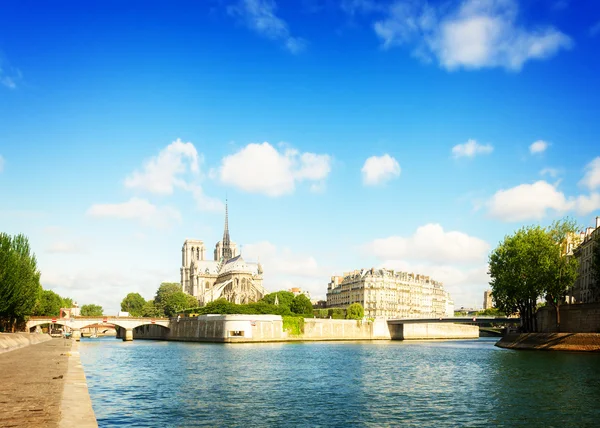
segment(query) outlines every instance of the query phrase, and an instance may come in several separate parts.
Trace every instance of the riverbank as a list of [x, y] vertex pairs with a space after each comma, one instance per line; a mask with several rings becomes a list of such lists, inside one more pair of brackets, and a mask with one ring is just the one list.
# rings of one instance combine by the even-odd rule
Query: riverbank
[[0, 426], [5, 427], [58, 427], [60, 419], [60, 404], [64, 383], [64, 377], [67, 372], [68, 364], [68, 354], [72, 341], [63, 339], [51, 339], [47, 341], [0, 354], [0, 365], [3, 369], [0, 373]]
[[[3, 369], [0, 373], [0, 426], [32, 428], [45, 427], [97, 427], [78, 352], [78, 343], [69, 339], [53, 338], [47, 335], [29, 335], [31, 336], [48, 337], [41, 342], [0, 354], [0, 365]], [[15, 338], [28, 334], [10, 334], [13, 342], [23, 342]], [[37, 338], [30, 338], [34, 343]], [[2, 339], [8, 343], [8, 339]]]
[[22, 348], [27, 346], [41, 343], [52, 340], [51, 336], [47, 334], [25, 333], [0, 333], [0, 354]]
[[528, 333], [526, 334], [508, 334], [495, 344], [497, 347], [510, 349], [529, 350], [562, 351], [575, 351], [600, 352], [600, 333]]
[[60, 406], [61, 414], [59, 427], [64, 428], [69, 428], [73, 427], [82, 428], [95, 428], [98, 426], [92, 406], [85, 375], [80, 358], [79, 349], [80, 343], [76, 341], [72, 341], [72, 346], [68, 356], [68, 368], [64, 380], [64, 387]]
[[[366, 322], [354, 320], [336, 319], [294, 318], [295, 324], [284, 326], [284, 321], [280, 315], [254, 315], [233, 314], [229, 315], [210, 315], [172, 319], [168, 328], [155, 324], [151, 325], [143, 325], [133, 330], [132, 335], [133, 340], [139, 339], [228, 343], [249, 343], [315, 341], [397, 340], [475, 339], [479, 337], [479, 328], [476, 326], [448, 323], [399, 324], [389, 325], [386, 320], [378, 319]], [[124, 338], [125, 331], [121, 328], [119, 337]]]

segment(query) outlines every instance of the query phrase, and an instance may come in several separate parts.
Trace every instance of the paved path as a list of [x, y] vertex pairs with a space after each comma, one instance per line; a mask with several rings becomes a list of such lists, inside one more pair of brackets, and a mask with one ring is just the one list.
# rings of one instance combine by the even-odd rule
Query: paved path
[[60, 419], [60, 408], [65, 376], [68, 368], [68, 354], [71, 348], [71, 340], [65, 339], [53, 339], [53, 340], [0, 354], [0, 427], [6, 428], [13, 427], [57, 427]]

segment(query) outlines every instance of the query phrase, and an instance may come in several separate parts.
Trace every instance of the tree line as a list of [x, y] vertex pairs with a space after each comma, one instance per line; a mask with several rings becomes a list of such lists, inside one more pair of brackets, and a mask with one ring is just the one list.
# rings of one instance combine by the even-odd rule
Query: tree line
[[237, 304], [230, 302], [223, 298], [215, 300], [200, 308], [197, 299], [182, 291], [180, 283], [171, 283], [165, 282], [160, 285], [153, 299], [147, 301], [138, 293], [130, 293], [121, 301], [121, 310], [135, 317], [173, 317], [181, 313], [198, 315], [215, 314], [272, 314], [287, 317], [291, 316], [332, 318], [362, 319], [364, 315], [364, 308], [358, 303], [351, 305], [345, 309], [314, 310], [309, 298], [304, 294], [295, 295], [288, 291], [278, 291], [266, 295], [257, 302], [245, 304]]
[[[495, 308], [509, 315], [518, 313], [521, 318], [523, 331], [532, 332], [537, 330], [536, 319], [537, 312], [542, 303], [552, 306], [556, 311], [557, 328], [560, 332], [560, 306], [564, 303], [568, 290], [573, 287], [578, 275], [579, 260], [569, 252], [569, 246], [577, 243], [579, 227], [573, 219], [565, 218], [545, 227], [537, 225], [523, 227], [505, 238], [489, 256], [489, 273], [491, 278], [490, 282]], [[592, 267], [596, 290], [600, 289], [600, 234], [596, 238]]]
[[[69, 308], [73, 306], [72, 298], [65, 298], [50, 290], [44, 290], [40, 282], [41, 274], [37, 266], [37, 260], [35, 255], [32, 251], [27, 237], [22, 234], [12, 236], [5, 233], [0, 233], [0, 331], [14, 331], [20, 328], [29, 316], [60, 316], [60, 308]], [[80, 314], [89, 316], [98, 314], [102, 316], [102, 308], [97, 305], [83, 305]]]

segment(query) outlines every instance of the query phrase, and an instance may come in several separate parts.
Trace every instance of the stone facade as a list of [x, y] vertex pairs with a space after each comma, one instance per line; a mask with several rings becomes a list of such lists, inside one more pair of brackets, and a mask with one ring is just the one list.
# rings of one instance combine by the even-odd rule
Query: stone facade
[[580, 234], [579, 245], [573, 250], [573, 254], [579, 259], [579, 274], [571, 293], [574, 298], [575, 302], [585, 303], [600, 302], [600, 285], [596, 285], [594, 281], [592, 262], [594, 248], [596, 244], [595, 238], [600, 235], [600, 217], [596, 217], [595, 228], [589, 227]]
[[452, 317], [454, 312], [454, 305], [448, 293], [444, 289], [442, 283], [434, 280], [428, 276], [385, 269], [376, 269], [372, 268], [357, 270], [346, 273], [342, 276], [333, 276], [328, 286], [327, 293], [327, 307], [346, 307], [353, 303], [359, 303], [365, 308], [365, 317], [379, 317], [388, 319], [403, 318], [425, 318]]
[[260, 263], [246, 262], [238, 252], [237, 244], [230, 241], [228, 225], [228, 210], [226, 204], [225, 227], [222, 241], [217, 242], [213, 254], [214, 260], [206, 260], [206, 248], [202, 240], [190, 239], [185, 240], [182, 249], [182, 265], [180, 270], [182, 290], [198, 299], [201, 306], [220, 298], [225, 298], [229, 301], [239, 304], [243, 304], [258, 301], [266, 294], [263, 285], [263, 271]]

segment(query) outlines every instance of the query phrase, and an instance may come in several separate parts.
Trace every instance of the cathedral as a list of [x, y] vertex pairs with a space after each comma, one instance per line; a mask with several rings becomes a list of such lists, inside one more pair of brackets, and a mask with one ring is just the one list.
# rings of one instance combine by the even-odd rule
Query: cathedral
[[244, 304], [258, 301], [266, 294], [263, 285], [263, 272], [261, 264], [246, 262], [238, 252], [237, 244], [230, 241], [228, 225], [228, 210], [226, 202], [225, 222], [223, 239], [215, 245], [214, 254], [214, 260], [206, 260], [206, 248], [202, 240], [186, 239], [183, 245], [182, 252], [181, 283], [183, 291], [197, 298], [201, 306], [220, 298], [224, 298], [233, 303]]

